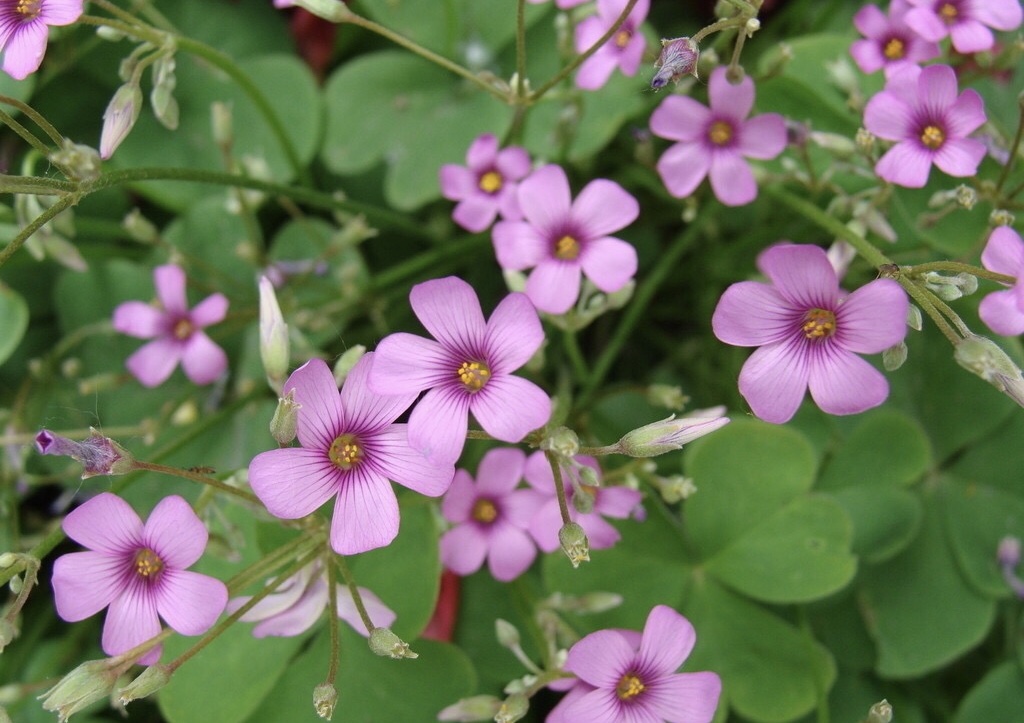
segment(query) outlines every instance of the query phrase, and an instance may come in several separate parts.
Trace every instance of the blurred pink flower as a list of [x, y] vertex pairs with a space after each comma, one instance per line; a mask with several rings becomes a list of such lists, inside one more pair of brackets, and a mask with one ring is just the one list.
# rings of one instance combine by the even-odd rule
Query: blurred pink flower
[[369, 378], [370, 389], [377, 395], [410, 395], [410, 403], [422, 390], [428, 390], [410, 414], [408, 430], [409, 445], [429, 458], [450, 465], [458, 459], [464, 446], [470, 411], [489, 436], [510, 443], [519, 442], [531, 431], [544, 425], [551, 415], [551, 401], [545, 392], [533, 383], [512, 374], [529, 360], [543, 342], [544, 334], [535, 308], [523, 294], [511, 293], [502, 300], [486, 323], [476, 293], [468, 283], [453, 276], [424, 282], [413, 287], [409, 297], [414, 313], [437, 341], [406, 333], [391, 334], [379, 343]]
[[[576, 86], [588, 90], [600, 89], [608, 80], [615, 68], [619, 68], [625, 76], [633, 77], [637, 72], [647, 43], [640, 29], [649, 11], [649, 0], [639, 0], [613, 36], [580, 66], [576, 76]], [[583, 19], [575, 28], [575, 49], [581, 54], [595, 44], [615, 23], [627, 5], [627, 0], [596, 0], [596, 14]]]
[[862, 72], [872, 73], [884, 68], [887, 75], [893, 70], [906, 64], [917, 64], [938, 57], [941, 51], [936, 43], [924, 40], [907, 25], [904, 17], [909, 8], [907, 0], [892, 0], [887, 15], [875, 5], [865, 5], [854, 16], [854, 24], [864, 38], [853, 43], [849, 51]]
[[975, 91], [968, 89], [959, 94], [956, 75], [951, 67], [944, 65], [929, 66], [923, 69], [913, 65], [905, 65], [889, 75], [884, 90], [872, 97], [865, 108], [864, 123], [867, 130], [880, 138], [896, 142], [875, 165], [875, 172], [886, 181], [909, 188], [921, 188], [927, 183], [932, 163], [950, 176], [963, 177], [974, 175], [986, 151], [984, 143], [966, 137], [986, 121], [982, 97]]
[[[186, 569], [197, 561], [207, 546], [208, 532], [187, 502], [177, 495], [165, 498], [153, 509], [145, 525], [125, 501], [111, 493], [101, 493], [68, 514], [62, 525], [67, 536], [91, 550], [63, 555], [55, 561], [52, 581], [57, 611], [61, 618], [69, 622], [81, 621], [109, 606], [102, 634], [102, 648], [107, 655], [119, 655], [161, 632], [160, 617], [179, 634], [192, 636], [201, 634], [211, 627], [224, 609], [228, 594], [222, 581]], [[159, 660], [162, 646], [157, 646], [138, 659], [140, 664], [151, 665]]]
[[459, 202], [452, 213], [454, 220], [462, 227], [472, 232], [481, 232], [491, 226], [499, 212], [504, 219], [517, 220], [522, 217], [516, 198], [517, 183], [529, 173], [531, 165], [530, 157], [523, 148], [513, 146], [498, 151], [498, 139], [493, 134], [484, 134], [474, 140], [467, 152], [465, 166], [446, 164], [440, 170], [440, 181], [443, 197]]
[[526, 283], [525, 293], [539, 310], [553, 314], [566, 313], [576, 301], [580, 292], [581, 274], [586, 276], [603, 292], [612, 293], [624, 287], [637, 272], [637, 256], [632, 244], [608, 235], [632, 223], [639, 216], [639, 206], [635, 198], [614, 182], [603, 179], [591, 181], [573, 202], [567, 176], [559, 165], [547, 165], [536, 171], [519, 185], [518, 197], [525, 221], [501, 221], [493, 228], [493, 241], [498, 261], [503, 269], [519, 271], [534, 268]]
[[[590, 0], [556, 0], [556, 6], [560, 9], [568, 9], [582, 4]], [[533, 4], [540, 4], [548, 2], [548, 0], [527, 0], [528, 3]]]
[[0, 0], [0, 48], [3, 52], [3, 70], [15, 79], [21, 80], [38, 69], [44, 56], [48, 40], [49, 26], [64, 26], [75, 22], [83, 13], [83, 0]]
[[996, 333], [1006, 336], [1014, 336], [1024, 333], [1024, 244], [1019, 234], [1010, 227], [1000, 226], [993, 231], [981, 256], [983, 266], [990, 271], [1015, 277], [1017, 281], [1012, 288], [988, 294], [980, 303], [979, 314], [983, 322]]
[[753, 80], [748, 76], [735, 86], [727, 80], [725, 67], [718, 67], [712, 72], [709, 82], [709, 108], [689, 97], [678, 95], [667, 96], [651, 115], [650, 128], [656, 136], [676, 141], [659, 159], [657, 169], [669, 192], [680, 199], [691, 195], [706, 176], [710, 178], [711, 187], [717, 198], [726, 206], [739, 206], [752, 202], [757, 197], [757, 186], [746, 157], [764, 160], [775, 158], [782, 152], [787, 142], [785, 122], [781, 114], [769, 113], [747, 118], [753, 106], [755, 93]]
[[908, 0], [913, 7], [906, 14], [905, 21], [916, 33], [929, 42], [935, 42], [949, 36], [956, 51], [962, 53], [972, 53], [992, 49], [995, 39], [989, 28], [1004, 31], [1015, 30], [1022, 23], [1022, 11], [1020, 0]]
[[762, 252], [757, 263], [772, 284], [748, 281], [733, 284], [724, 292], [713, 314], [712, 325], [716, 338], [731, 345], [760, 347], [744, 364], [739, 377], [739, 389], [756, 416], [773, 423], [785, 423], [795, 414], [809, 386], [814, 401], [826, 413], [838, 415], [856, 414], [881, 404], [888, 397], [888, 383], [882, 374], [856, 354], [877, 354], [904, 340], [909, 302], [899, 284], [889, 279], [877, 279], [845, 296], [824, 251], [816, 246], [781, 244]]
[[140, 301], [131, 301], [120, 304], [113, 312], [113, 326], [115, 330], [133, 337], [154, 340], [133, 353], [126, 361], [127, 368], [144, 386], [154, 387], [164, 382], [180, 361], [187, 377], [196, 384], [208, 384], [220, 377], [227, 368], [227, 358], [223, 350], [201, 330], [224, 319], [229, 302], [220, 292], [210, 295], [189, 311], [186, 298], [186, 279], [184, 271], [176, 265], [162, 265], [153, 270], [157, 294], [162, 310]]

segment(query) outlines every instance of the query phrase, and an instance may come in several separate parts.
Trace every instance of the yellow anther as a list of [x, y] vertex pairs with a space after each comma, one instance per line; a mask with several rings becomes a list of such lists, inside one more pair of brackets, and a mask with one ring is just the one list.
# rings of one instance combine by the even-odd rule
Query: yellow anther
[[708, 135], [711, 142], [717, 145], [723, 145], [729, 142], [733, 136], [733, 126], [727, 122], [719, 120], [712, 123]]
[[633, 673], [626, 673], [620, 680], [616, 687], [617, 696], [622, 700], [629, 700], [637, 696], [645, 690], [645, 686], [637, 675]]
[[358, 442], [357, 438], [350, 434], [343, 434], [334, 440], [328, 452], [329, 459], [334, 465], [343, 470], [349, 470], [360, 462], [363, 457], [363, 451]]
[[463, 362], [457, 372], [460, 380], [470, 392], [476, 392], [483, 388], [490, 379], [491, 373], [487, 365], [481, 362], [468, 362]]
[[478, 184], [480, 189], [486, 193], [493, 194], [500, 190], [503, 184], [503, 179], [500, 173], [492, 170], [485, 173], [480, 177]]
[[134, 560], [134, 567], [137, 574], [144, 578], [154, 578], [164, 569], [164, 564], [159, 556], [152, 550], [148, 548], [142, 548], [136, 554]]
[[933, 125], [929, 125], [923, 129], [920, 138], [923, 144], [930, 149], [935, 150], [942, 146], [945, 140], [944, 132], [938, 127]]
[[903, 41], [898, 38], [891, 38], [886, 44], [883, 52], [886, 58], [890, 60], [899, 60], [903, 58], [905, 54], [905, 46]]
[[958, 15], [958, 11], [956, 7], [953, 3], [945, 3], [939, 10], [938, 14], [945, 23], [950, 25], [956, 22]]
[[473, 520], [486, 524], [494, 523], [498, 515], [498, 510], [494, 503], [488, 499], [480, 498], [474, 503], [471, 514]]
[[621, 49], [626, 47], [632, 38], [632, 32], [626, 29], [620, 29], [616, 34], [614, 38], [614, 42], [617, 47]]
[[21, 16], [23, 20], [31, 20], [39, 16], [41, 12], [41, 0], [18, 0], [17, 4], [14, 11]]
[[172, 333], [174, 337], [180, 340], [186, 340], [194, 333], [194, 327], [188, 319], [181, 319], [175, 323], [172, 329]]
[[573, 260], [579, 257], [580, 250], [580, 243], [572, 236], [568, 235], [564, 235], [555, 243], [555, 257], [562, 260]]
[[828, 310], [815, 308], [810, 310], [806, 313], [802, 327], [803, 332], [808, 339], [818, 339], [827, 338], [833, 335], [836, 330], [836, 319], [834, 313]]

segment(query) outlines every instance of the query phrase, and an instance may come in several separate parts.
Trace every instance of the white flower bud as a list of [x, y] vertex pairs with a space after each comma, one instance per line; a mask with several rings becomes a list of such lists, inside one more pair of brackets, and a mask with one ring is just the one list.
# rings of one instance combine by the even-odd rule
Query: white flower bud
[[103, 125], [100, 144], [100, 155], [102, 159], [109, 159], [117, 148], [127, 136], [137, 121], [142, 105], [142, 93], [138, 83], [128, 82], [120, 87], [114, 94], [103, 115]]

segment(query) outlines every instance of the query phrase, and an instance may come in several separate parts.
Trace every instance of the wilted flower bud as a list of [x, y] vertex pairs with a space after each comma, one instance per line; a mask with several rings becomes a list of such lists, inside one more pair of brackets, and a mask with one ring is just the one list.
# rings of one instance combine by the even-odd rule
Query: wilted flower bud
[[528, 711], [529, 707], [529, 699], [522, 693], [514, 693], [504, 700], [494, 718], [495, 723], [514, 723], [524, 717]]
[[51, 154], [50, 158], [56, 164], [63, 166], [74, 179], [82, 181], [91, 181], [99, 177], [101, 160], [97, 151], [91, 147], [85, 145], [73, 143], [70, 139], [65, 138], [60, 149]]
[[571, 458], [578, 454], [579, 450], [579, 440], [577, 434], [572, 430], [566, 427], [562, 426], [556, 429], [546, 438], [541, 442], [540, 447], [543, 450], [549, 450], [562, 457]]
[[720, 428], [729, 422], [729, 418], [722, 416], [696, 416], [692, 414], [678, 419], [673, 415], [665, 419], [634, 430], [623, 436], [615, 446], [618, 453], [633, 457], [652, 457], [679, 449], [685, 444]]
[[158, 663], [148, 667], [128, 685], [118, 691], [118, 699], [123, 706], [135, 700], [147, 697], [161, 689], [170, 681], [174, 671], [169, 665]]
[[302, 406], [294, 400], [294, 390], [290, 390], [285, 396], [279, 399], [278, 404], [270, 424], [270, 433], [281, 446], [289, 445], [296, 437], [297, 413]]
[[666, 503], [673, 504], [688, 498], [697, 492], [697, 488], [692, 479], [686, 477], [681, 475], [673, 475], [665, 478], [656, 477], [655, 482], [659, 492]]
[[124, 448], [109, 438], [103, 436], [90, 427], [91, 436], [81, 443], [43, 429], [36, 435], [35, 444], [40, 454], [47, 455], [68, 456], [83, 464], [82, 480], [97, 475], [117, 475], [129, 473], [134, 467], [134, 459]]
[[1024, 377], [1018, 367], [1000, 347], [987, 338], [972, 334], [959, 341], [955, 346], [954, 357], [958, 364], [990, 383], [1020, 405], [1024, 407]]
[[103, 125], [100, 144], [100, 155], [102, 159], [109, 159], [117, 148], [127, 136], [138, 119], [142, 104], [142, 93], [138, 84], [130, 81], [119, 88], [114, 94], [103, 115]]
[[859, 150], [864, 153], [870, 153], [873, 151], [875, 144], [875, 136], [866, 129], [864, 128], [859, 128], [855, 135], [855, 143]]
[[581, 562], [589, 561], [589, 542], [583, 529], [578, 523], [570, 522], [562, 526], [559, 532], [559, 541], [562, 549], [568, 557], [574, 568], [578, 567]]
[[369, 647], [376, 655], [396, 659], [406, 658], [411, 659], [418, 658], [418, 654], [411, 651], [408, 644], [403, 641], [388, 628], [382, 627], [376, 627], [371, 631], [368, 641]]
[[120, 673], [119, 669], [112, 666], [108, 659], [89, 661], [82, 664], [66, 675], [51, 689], [38, 698], [43, 701], [42, 706], [45, 710], [58, 713], [58, 718], [62, 723], [75, 713], [106, 697], [111, 693]]
[[279, 393], [287, 376], [290, 357], [288, 327], [283, 318], [272, 283], [263, 275], [259, 282], [260, 316], [259, 326], [260, 336], [260, 353], [266, 375], [271, 387]]
[[671, 81], [677, 83], [685, 75], [694, 74], [699, 57], [699, 50], [696, 44], [688, 37], [661, 40], [662, 49], [654, 65], [657, 71], [651, 80], [651, 87], [656, 90], [664, 87]]
[[493, 719], [498, 712], [502, 704], [502, 700], [486, 694], [463, 699], [452, 705], [445, 708], [438, 713], [437, 720], [453, 723], [471, 723]]
[[321, 719], [331, 720], [337, 702], [338, 696], [336, 688], [330, 683], [324, 682], [315, 687], [313, 693], [313, 703], [317, 714]]

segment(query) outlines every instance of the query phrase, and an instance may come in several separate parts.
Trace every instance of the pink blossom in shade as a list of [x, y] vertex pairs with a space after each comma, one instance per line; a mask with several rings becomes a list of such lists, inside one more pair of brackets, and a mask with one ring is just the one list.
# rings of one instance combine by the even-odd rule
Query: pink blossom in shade
[[[567, 718], [564, 714], [564, 710], [570, 707], [576, 699], [597, 689], [577, 677], [558, 678], [547, 685], [550, 690], [566, 693], [562, 698], [552, 709], [545, 718], [545, 723], [575, 723], [572, 719]], [[641, 633], [635, 630], [621, 629], [612, 629], [612, 631], [624, 637], [635, 652], [639, 650], [642, 637]]]
[[579, 297], [582, 274], [590, 279], [597, 288], [608, 294], [620, 290], [634, 277], [637, 267], [637, 254], [632, 244], [608, 235], [632, 223], [639, 216], [639, 206], [635, 198], [614, 182], [603, 179], [592, 180], [573, 201], [565, 171], [558, 165], [547, 165], [538, 170], [520, 184], [518, 195], [524, 221], [502, 221], [495, 225], [492, 236], [498, 261], [502, 269], [520, 271], [533, 268], [525, 287], [526, 294], [539, 310], [553, 314], [562, 314], [569, 310]]
[[758, 265], [772, 283], [745, 281], [729, 286], [719, 301], [711, 322], [716, 338], [730, 345], [760, 347], [745, 363], [739, 376], [739, 389], [757, 417], [773, 423], [786, 423], [796, 412], [808, 387], [816, 404], [826, 413], [838, 415], [855, 414], [880, 405], [888, 397], [888, 384], [882, 373], [856, 355], [879, 353], [903, 340], [906, 332], [906, 317], [910, 302], [896, 281], [878, 278], [846, 296], [840, 289], [836, 275], [823, 249], [814, 246], [783, 244], [766, 249], [759, 257]]
[[[639, 491], [619, 486], [597, 487], [584, 483], [580, 477], [578, 469], [562, 467], [564, 489], [567, 496], [570, 519], [583, 527], [591, 549], [606, 549], [616, 544], [620, 538], [620, 534], [604, 517], [623, 519], [630, 517], [643, 497]], [[544, 501], [530, 522], [529, 532], [543, 552], [552, 552], [560, 547], [558, 534], [563, 524], [556, 494], [554, 479], [550, 464], [543, 452], [535, 452], [526, 460], [525, 477], [529, 485], [541, 495]], [[573, 500], [576, 493], [573, 479], [582, 494], [589, 496], [588, 506], [592, 505], [590, 512], [581, 512]], [[596, 459], [586, 456], [577, 456], [574, 461], [593, 470], [601, 481], [601, 469]]]
[[[615, 69], [619, 68], [625, 76], [633, 77], [637, 72], [647, 43], [639, 28], [649, 12], [649, 0], [639, 0], [612, 37], [581, 65], [576, 76], [576, 86], [588, 90], [597, 90], [606, 83]], [[584, 19], [575, 28], [575, 47], [577, 52], [583, 53], [599, 41], [616, 22], [627, 5], [628, 0], [596, 0], [597, 13]]]
[[594, 688], [570, 701], [562, 710], [563, 720], [593, 723], [710, 723], [716, 711], [721, 691], [721, 680], [717, 674], [710, 672], [680, 673], [675, 672], [689, 655], [696, 641], [695, 630], [686, 618], [667, 606], [659, 605], [653, 608], [647, 619], [638, 648], [631, 644], [629, 638], [614, 630], [601, 630], [584, 637], [570, 648], [564, 669]]
[[514, 448], [496, 448], [487, 452], [481, 460], [475, 482], [466, 470], [458, 469], [451, 487], [442, 500], [441, 512], [453, 527], [443, 534], [440, 541], [441, 562], [445, 567], [462, 576], [476, 572], [486, 560], [492, 576], [503, 583], [513, 580], [529, 568], [536, 556], [537, 550], [526, 529], [541, 500], [529, 489], [515, 489], [522, 479], [526, 456], [522, 451]]
[[[292, 637], [306, 632], [321, 616], [325, 608], [329, 606], [328, 582], [322, 564], [317, 561], [303, 567], [295, 574], [285, 580], [276, 590], [259, 601], [239, 619], [243, 622], [255, 622], [253, 637], [260, 638], [271, 636]], [[366, 628], [359, 614], [353, 598], [347, 586], [336, 584], [336, 615], [363, 637], [369, 637]], [[374, 627], [390, 627], [396, 619], [396, 614], [372, 592], [360, 586], [359, 593]], [[242, 596], [229, 600], [226, 612], [231, 615], [250, 600], [252, 596]]]
[[3, 53], [3, 70], [15, 79], [21, 80], [38, 69], [44, 56], [48, 40], [49, 26], [64, 26], [75, 22], [83, 13], [83, 0], [0, 0], [0, 49]]
[[853, 18], [854, 25], [864, 38], [853, 43], [850, 50], [852, 57], [864, 73], [873, 73], [884, 67], [886, 73], [907, 63], [916, 64], [938, 57], [940, 53], [937, 43], [924, 40], [906, 24], [904, 17], [909, 8], [907, 0], [892, 0], [887, 15], [875, 5], [864, 5]]
[[437, 497], [448, 489], [454, 473], [454, 465], [432, 464], [409, 446], [406, 425], [393, 423], [415, 400], [416, 392], [391, 395], [374, 394], [366, 385], [375, 354], [363, 356], [351, 370], [339, 394], [331, 369], [321, 359], [312, 359], [291, 374], [282, 391], [292, 392], [298, 405], [297, 434], [301, 447], [274, 449], [257, 455], [249, 465], [249, 481], [253, 490], [272, 515], [284, 519], [297, 519], [312, 513], [334, 496], [335, 505], [330, 534], [331, 547], [340, 554], [354, 554], [388, 545], [397, 535], [399, 527], [398, 502], [389, 480], [428, 496]]
[[989, 28], [1004, 31], [1012, 31], [1019, 27], [1022, 21], [1022, 11], [1020, 0], [909, 0], [912, 7], [905, 16], [906, 24], [927, 41], [936, 42], [950, 35], [955, 51], [962, 53], [973, 53], [991, 49], [994, 44], [994, 36]]
[[[90, 550], [66, 554], [55, 560], [52, 582], [58, 615], [67, 622], [78, 622], [109, 606], [102, 634], [102, 649], [109, 655], [117, 655], [143, 643], [161, 631], [160, 617], [179, 634], [191, 636], [202, 634], [212, 626], [225, 608], [228, 595], [226, 586], [218, 580], [186, 569], [197, 561], [205, 549], [208, 537], [207, 530], [186, 501], [177, 495], [165, 498], [153, 509], [145, 525], [125, 501], [111, 493], [101, 493], [68, 514], [62, 524], [67, 536]], [[162, 649], [158, 645], [141, 657], [139, 663], [148, 666], [158, 661]]]
[[966, 137], [986, 121], [982, 98], [975, 90], [969, 88], [958, 95], [957, 78], [952, 68], [943, 64], [923, 68], [907, 64], [889, 75], [884, 89], [870, 99], [865, 109], [864, 121], [866, 129], [879, 138], [896, 142], [879, 160], [875, 167], [876, 174], [890, 183], [911, 188], [921, 188], [927, 183], [932, 163], [950, 176], [965, 177], [974, 175], [986, 152], [985, 144]]
[[379, 343], [369, 378], [370, 389], [378, 395], [415, 395], [428, 390], [413, 410], [409, 420], [408, 437], [410, 445], [428, 458], [450, 465], [458, 459], [464, 446], [470, 412], [488, 435], [500, 441], [515, 443], [548, 421], [551, 411], [551, 400], [538, 385], [511, 374], [529, 360], [545, 339], [536, 310], [526, 296], [517, 292], [504, 297], [486, 323], [475, 292], [469, 284], [453, 276], [417, 284], [410, 293], [410, 302], [416, 316], [436, 340], [405, 333], [391, 334]]
[[196, 384], [209, 384], [222, 375], [227, 367], [227, 357], [223, 350], [201, 330], [224, 319], [228, 306], [228, 300], [223, 294], [217, 293], [210, 295], [191, 310], [187, 306], [185, 273], [179, 266], [163, 265], [154, 269], [154, 280], [161, 309], [140, 301], [131, 301], [120, 304], [113, 312], [113, 326], [115, 330], [133, 337], [154, 340], [140, 348], [125, 361], [128, 369], [145, 387], [155, 387], [164, 382], [180, 362], [187, 377]]
[[745, 157], [766, 160], [774, 158], [782, 152], [787, 142], [785, 122], [781, 114], [769, 113], [747, 118], [753, 106], [755, 92], [753, 80], [748, 76], [736, 85], [729, 83], [724, 66], [712, 71], [709, 83], [709, 108], [689, 97], [678, 95], [667, 96], [651, 115], [650, 129], [656, 136], [676, 141], [659, 159], [657, 169], [669, 192], [680, 199], [691, 195], [705, 177], [709, 177], [713, 192], [722, 203], [729, 206], [741, 206], [751, 202], [757, 197], [757, 184]]
[[521, 215], [516, 197], [518, 182], [530, 172], [531, 162], [528, 153], [522, 148], [514, 146], [499, 150], [498, 140], [493, 134], [484, 134], [475, 139], [466, 154], [466, 167], [448, 163], [440, 169], [440, 184], [444, 197], [458, 202], [453, 212], [453, 219], [462, 227], [472, 232], [480, 232], [490, 227], [499, 213], [504, 219], [519, 220]]
[[1024, 243], [1018, 233], [1009, 227], [1001, 226], [993, 231], [981, 256], [983, 266], [988, 270], [1016, 278], [1016, 283], [1009, 289], [990, 293], [980, 303], [979, 314], [983, 322], [996, 333], [1006, 336], [1015, 336], [1024, 333]]
[[[560, 9], [569, 9], [577, 6], [589, 1], [590, 0], [556, 0], [556, 6]], [[540, 4], [548, 2], [548, 0], [527, 0], [528, 3], [533, 4]]]

